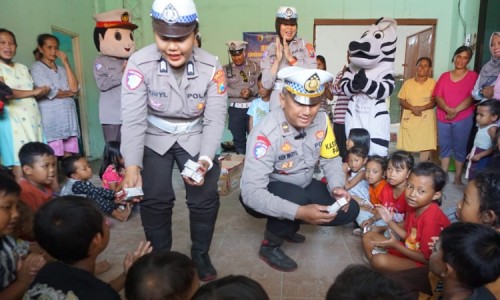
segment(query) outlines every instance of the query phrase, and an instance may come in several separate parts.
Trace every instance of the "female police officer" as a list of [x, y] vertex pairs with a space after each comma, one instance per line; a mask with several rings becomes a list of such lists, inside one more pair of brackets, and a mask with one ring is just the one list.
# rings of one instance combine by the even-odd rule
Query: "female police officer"
[[190, 220], [190, 230], [192, 243], [191, 254], [201, 280], [206, 281], [216, 279], [216, 271], [212, 265], [208, 253], [210, 247], [219, 206], [217, 182], [221, 169], [213, 160], [223, 133], [227, 102], [225, 76], [221, 66], [214, 56], [194, 46], [195, 39], [198, 29], [198, 18], [196, 8], [192, 0], [155, 0], [151, 12], [153, 29], [156, 43], [142, 49], [131, 56], [124, 74], [122, 85], [122, 153], [126, 164], [125, 187], [143, 187], [144, 195], [140, 210], [142, 222], [147, 239], [152, 242], [154, 251], [169, 250], [172, 244], [171, 221], [175, 197], [172, 185], [172, 173], [174, 161], [181, 171], [188, 159], [196, 161], [202, 166], [198, 169], [203, 176], [199, 182], [184, 176]]
[[297, 66], [315, 69], [317, 65], [316, 61], [316, 57], [313, 45], [301, 38], [297, 38], [298, 18], [297, 10], [293, 7], [283, 6], [278, 9], [276, 14], [275, 27], [278, 36], [274, 42], [270, 43], [263, 55], [261, 62], [262, 82], [265, 89], [273, 89], [270, 101], [270, 110], [274, 109], [280, 106], [279, 95], [283, 86], [283, 81], [277, 78], [278, 71], [289, 66]]

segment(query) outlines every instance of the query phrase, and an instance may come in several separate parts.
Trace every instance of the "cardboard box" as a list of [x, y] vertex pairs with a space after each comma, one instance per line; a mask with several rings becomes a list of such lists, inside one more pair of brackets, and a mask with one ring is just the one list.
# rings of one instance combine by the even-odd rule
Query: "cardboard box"
[[245, 156], [236, 154], [225, 154], [227, 155], [222, 155], [219, 159], [221, 167], [221, 174], [218, 183], [218, 190], [220, 195], [224, 196], [229, 194], [240, 187], [241, 174], [243, 170], [244, 164], [244, 160]]

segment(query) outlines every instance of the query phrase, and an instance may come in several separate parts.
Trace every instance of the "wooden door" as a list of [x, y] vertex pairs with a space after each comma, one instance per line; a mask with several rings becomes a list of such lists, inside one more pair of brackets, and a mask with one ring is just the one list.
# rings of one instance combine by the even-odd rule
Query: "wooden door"
[[[414, 77], [416, 73], [416, 64], [417, 60], [421, 57], [429, 57], [433, 61], [434, 45], [434, 27], [430, 27], [430, 28], [406, 37], [406, 48], [404, 68], [404, 80]], [[429, 76], [433, 76], [430, 73]]]

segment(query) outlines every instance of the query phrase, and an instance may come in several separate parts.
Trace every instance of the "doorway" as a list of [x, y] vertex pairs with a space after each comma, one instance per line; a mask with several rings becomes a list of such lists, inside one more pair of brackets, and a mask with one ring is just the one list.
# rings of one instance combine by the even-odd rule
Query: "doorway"
[[[60, 43], [59, 47], [61, 51], [65, 53], [78, 81], [80, 90], [78, 97], [75, 97], [76, 106], [79, 119], [81, 133], [80, 140], [80, 148], [81, 154], [85, 156], [90, 152], [89, 145], [88, 124], [86, 104], [85, 89], [81, 54], [80, 41], [79, 35], [57, 27], [52, 27], [52, 34], [59, 39]], [[59, 60], [57, 63], [62, 64]]]
[[[417, 60], [421, 57], [429, 57], [434, 62], [433, 56], [434, 52], [433, 34], [434, 36], [433, 28], [429, 28], [414, 34], [406, 37], [406, 47], [404, 69], [404, 80], [414, 77], [416, 73], [416, 64]], [[432, 73], [428, 75], [432, 77]]]

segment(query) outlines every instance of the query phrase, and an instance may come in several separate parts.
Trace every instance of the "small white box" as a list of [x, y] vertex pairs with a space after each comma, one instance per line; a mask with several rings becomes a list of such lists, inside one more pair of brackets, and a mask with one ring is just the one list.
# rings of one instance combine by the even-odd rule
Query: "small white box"
[[330, 206], [328, 206], [328, 209], [327, 209], [330, 214], [336, 213], [341, 207], [347, 204], [347, 200], [343, 197], [339, 199], [334, 203]]
[[126, 196], [125, 200], [130, 200], [134, 198], [143, 196], [144, 195], [143, 191], [141, 187], [134, 187], [130, 188], [125, 188], [124, 190], [126, 194]]

